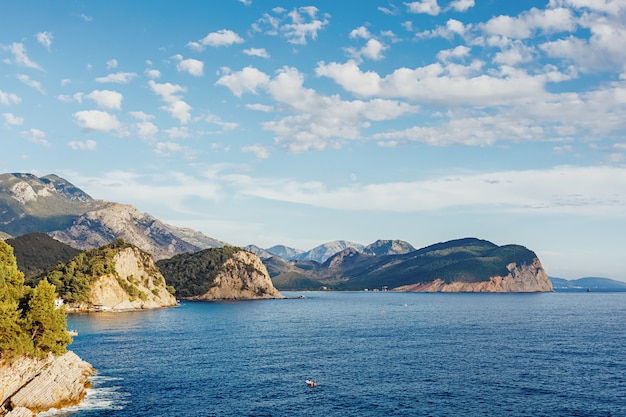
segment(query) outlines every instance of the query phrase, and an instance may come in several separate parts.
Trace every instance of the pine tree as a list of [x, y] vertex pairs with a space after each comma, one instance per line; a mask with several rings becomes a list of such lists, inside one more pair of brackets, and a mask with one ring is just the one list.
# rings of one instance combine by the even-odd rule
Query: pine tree
[[30, 335], [37, 353], [44, 354], [51, 352], [57, 356], [66, 352], [66, 346], [72, 341], [66, 329], [66, 319], [64, 309], [57, 309], [54, 304], [57, 289], [44, 278], [38, 284], [32, 291], [28, 300], [28, 309], [25, 315], [25, 324], [26, 330]]
[[13, 248], [3, 241], [0, 241], [0, 359], [5, 360], [10, 360], [15, 357], [33, 352], [33, 345], [31, 340], [26, 334], [23, 329], [22, 311], [19, 304], [24, 295], [24, 278], [22, 273], [17, 268], [17, 264], [13, 252]]

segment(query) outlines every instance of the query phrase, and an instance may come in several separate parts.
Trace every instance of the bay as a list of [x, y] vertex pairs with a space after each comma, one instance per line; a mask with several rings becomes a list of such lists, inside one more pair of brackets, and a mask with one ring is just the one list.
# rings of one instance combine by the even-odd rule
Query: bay
[[[306, 292], [301, 298], [239, 302], [184, 302], [177, 308], [123, 313], [73, 314], [68, 317], [68, 327], [79, 332], [70, 348], [99, 370], [86, 401], [80, 406], [47, 415], [96, 416], [409, 416], [626, 416], [626, 293], [466, 294], [441, 294], [372, 292]], [[309, 388], [304, 382], [313, 378], [319, 385]]]

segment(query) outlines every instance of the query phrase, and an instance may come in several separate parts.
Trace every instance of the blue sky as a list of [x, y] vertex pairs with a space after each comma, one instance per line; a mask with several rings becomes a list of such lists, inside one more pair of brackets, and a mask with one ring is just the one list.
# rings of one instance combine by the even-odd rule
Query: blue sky
[[418, 247], [472, 235], [499, 244], [517, 243], [536, 251], [549, 275], [562, 277], [605, 276], [625, 281], [626, 170], [626, 0], [545, 0], [295, 1], [226, 0], [218, 2], [166, 1], [24, 1], [3, 3], [0, 26], [0, 171], [60, 175], [96, 198], [131, 204], [173, 225], [192, 228], [235, 245], [287, 245], [305, 250], [337, 238], [367, 244], [379, 239], [403, 239]]

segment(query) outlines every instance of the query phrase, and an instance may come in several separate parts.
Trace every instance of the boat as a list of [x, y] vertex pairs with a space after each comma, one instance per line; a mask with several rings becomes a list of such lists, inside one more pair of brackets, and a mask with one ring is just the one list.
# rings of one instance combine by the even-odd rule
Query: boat
[[305, 382], [309, 387], [313, 387], [317, 386], [317, 383], [313, 380], [306, 380]]
[[70, 330], [67, 330], [68, 334], [73, 337], [76, 336], [78, 336], [78, 331], [72, 329], [68, 329]]

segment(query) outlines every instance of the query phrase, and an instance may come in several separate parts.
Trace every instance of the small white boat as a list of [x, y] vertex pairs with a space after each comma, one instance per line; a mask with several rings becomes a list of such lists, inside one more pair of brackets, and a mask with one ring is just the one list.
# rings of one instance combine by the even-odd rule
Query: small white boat
[[317, 383], [315, 381], [311, 380], [306, 380], [305, 382], [309, 387], [313, 387], [317, 386]]

